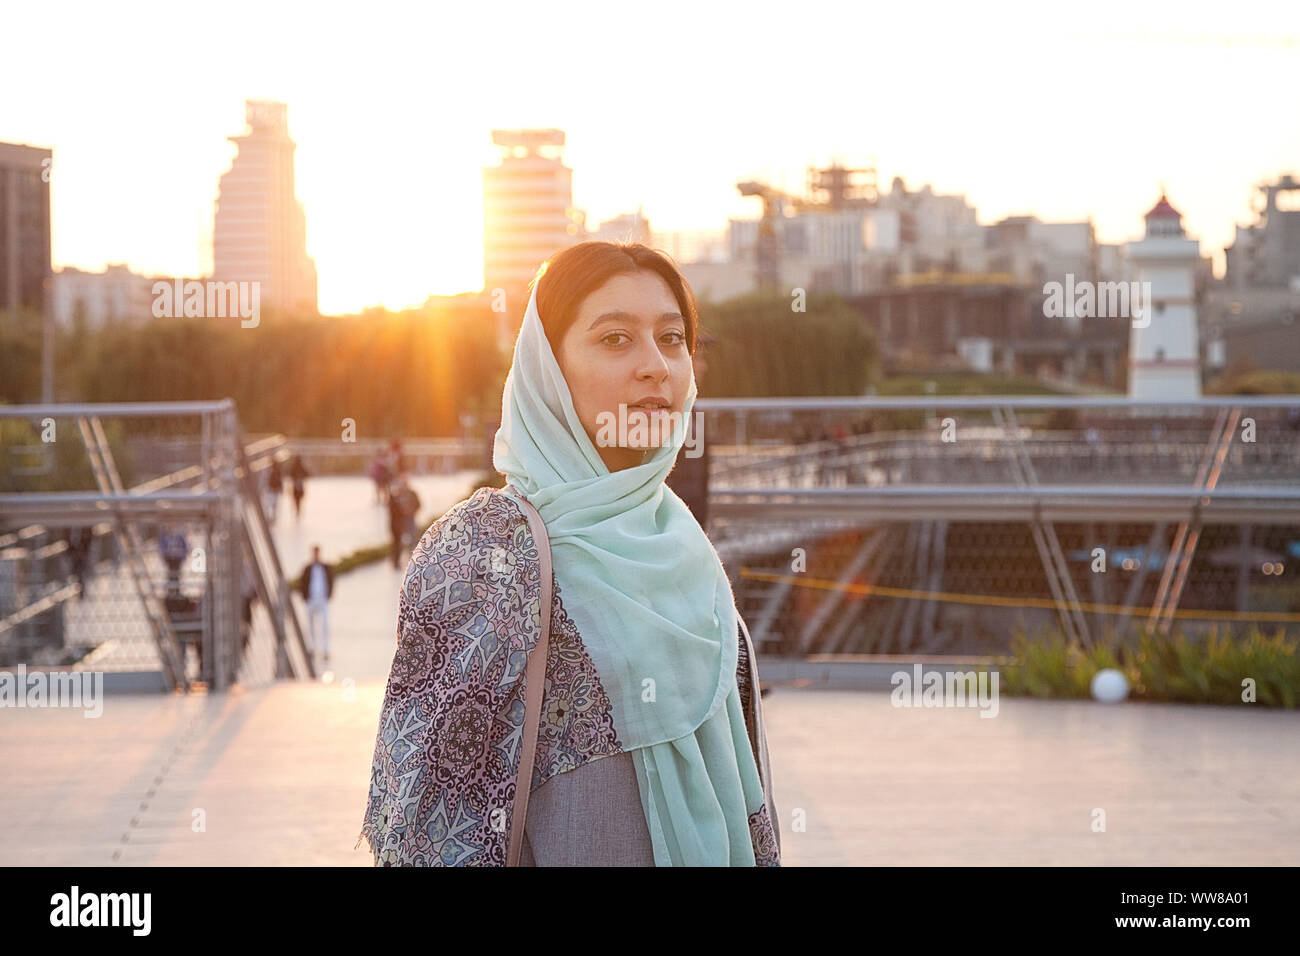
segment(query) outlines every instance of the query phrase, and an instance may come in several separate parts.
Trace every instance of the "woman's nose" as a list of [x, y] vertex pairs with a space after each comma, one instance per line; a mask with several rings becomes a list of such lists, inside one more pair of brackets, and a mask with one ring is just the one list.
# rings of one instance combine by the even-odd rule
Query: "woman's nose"
[[656, 343], [652, 341], [641, 346], [638, 353], [638, 377], [661, 380], [667, 377], [670, 371], [670, 365]]

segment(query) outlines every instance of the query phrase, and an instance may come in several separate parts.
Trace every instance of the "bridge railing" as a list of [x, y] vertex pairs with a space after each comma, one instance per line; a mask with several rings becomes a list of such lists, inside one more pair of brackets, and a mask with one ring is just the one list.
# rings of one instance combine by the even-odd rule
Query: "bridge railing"
[[832, 487], [907, 484], [976, 485], [1015, 482], [1019, 473], [1034, 484], [1104, 481], [1131, 484], [1174, 484], [1193, 480], [1211, 442], [1218, 439], [1224, 415], [1235, 415], [1237, 424], [1222, 482], [1285, 483], [1300, 475], [1300, 396], [1253, 396], [1156, 405], [1113, 399], [1062, 397], [937, 397], [918, 398], [798, 399], [701, 399], [696, 406], [705, 416], [713, 487]]
[[311, 673], [310, 660], [292, 652], [302, 639], [265, 524], [249, 463], [280, 451], [284, 439], [274, 438], [242, 448], [233, 402], [0, 405], [0, 666], [25, 665], [103, 671], [108, 684], [124, 688], [188, 689], [196, 680], [219, 691], [237, 680], [251, 682]]
[[1040, 396], [893, 397], [699, 400], [710, 472], [708, 529], [753, 620], [750, 631], [784, 653], [939, 651], [982, 653], [1007, 642], [1013, 621], [1051, 625], [1087, 645], [1104, 629], [1130, 635], [1136, 622], [1167, 631], [1175, 620], [1194, 632], [1219, 624], [1300, 623], [1300, 591], [1293, 583], [1300, 564], [1300, 396], [1231, 396], [1155, 404], [1108, 397]]

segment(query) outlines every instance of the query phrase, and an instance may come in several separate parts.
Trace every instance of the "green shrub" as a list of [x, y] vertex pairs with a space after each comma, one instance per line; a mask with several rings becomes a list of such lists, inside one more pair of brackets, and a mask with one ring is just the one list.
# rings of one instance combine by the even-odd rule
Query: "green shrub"
[[1090, 651], [1066, 639], [1059, 631], [1045, 630], [1032, 639], [1018, 628], [1013, 637], [1011, 655], [999, 661], [1001, 686], [1011, 695], [1064, 698], [1088, 698], [1092, 677], [1103, 668], [1119, 669], [1129, 681], [1131, 699], [1172, 702], [1234, 704], [1242, 701], [1244, 679], [1254, 680], [1257, 701], [1266, 706], [1293, 709], [1300, 694], [1300, 643], [1280, 628], [1271, 636], [1255, 625], [1242, 636], [1234, 636], [1228, 628], [1212, 630], [1203, 637], [1189, 637], [1177, 629], [1165, 636], [1141, 627], [1135, 645], [1120, 645], [1110, 636], [1096, 642]]

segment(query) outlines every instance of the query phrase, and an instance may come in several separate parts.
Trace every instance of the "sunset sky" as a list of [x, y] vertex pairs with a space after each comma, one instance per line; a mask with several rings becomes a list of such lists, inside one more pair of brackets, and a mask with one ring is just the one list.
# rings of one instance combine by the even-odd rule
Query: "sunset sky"
[[728, 216], [756, 217], [758, 204], [737, 195], [736, 180], [755, 177], [801, 191], [806, 165], [832, 160], [876, 164], [882, 184], [901, 174], [909, 186], [964, 193], [986, 223], [1017, 213], [1057, 220], [1093, 218], [1102, 242], [1135, 239], [1162, 180], [1204, 253], [1220, 255], [1237, 222], [1249, 222], [1252, 184], [1300, 168], [1300, 125], [1294, 100], [1300, 69], [1300, 6], [1261, 2], [1040, 4], [888, 4], [556, 3], [297, 5], [237, 1], [210, 5], [40, 3], [9, 5], [0, 44], [0, 140], [53, 148], [54, 265], [95, 269], [121, 261], [141, 272], [194, 275], [210, 270], [213, 207], [219, 177], [229, 166], [247, 97], [285, 100], [297, 149], [297, 190], [306, 207], [309, 252], [317, 261], [322, 312], [416, 305], [427, 296], [481, 288], [481, 167], [495, 161], [491, 129], [535, 126], [564, 128], [577, 206], [587, 210], [589, 225], [641, 205], [654, 229], [722, 229]]

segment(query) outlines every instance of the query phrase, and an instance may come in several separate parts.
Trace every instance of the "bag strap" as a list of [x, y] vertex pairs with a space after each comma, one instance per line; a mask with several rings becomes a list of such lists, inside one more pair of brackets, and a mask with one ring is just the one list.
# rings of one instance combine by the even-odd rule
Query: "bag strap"
[[519, 866], [537, 744], [551, 618], [553, 582], [551, 553], [545, 524], [535, 507], [513, 486], [507, 485], [505, 491], [517, 500], [529, 523], [533, 538], [537, 546], [541, 565], [541, 628], [537, 644], [529, 656], [525, 671], [526, 706], [522, 748], [516, 780], [514, 808], [508, 845], [507, 866]]

